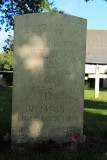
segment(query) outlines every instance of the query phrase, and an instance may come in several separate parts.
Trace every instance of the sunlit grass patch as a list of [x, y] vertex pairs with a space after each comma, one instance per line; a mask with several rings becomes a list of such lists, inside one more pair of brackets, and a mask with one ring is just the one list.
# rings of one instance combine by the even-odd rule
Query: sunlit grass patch
[[84, 108], [84, 112], [85, 111], [89, 113], [102, 115], [107, 115], [107, 110], [105, 109], [106, 110], [102, 109], [96, 109], [88, 108]]
[[105, 89], [101, 89], [100, 91], [100, 95], [101, 99], [96, 99], [93, 97], [92, 99], [92, 97], [94, 94], [94, 89], [85, 89], [85, 92], [84, 97], [86, 98], [84, 102], [84, 132], [87, 134], [97, 134], [104, 135], [102, 134], [106, 135], [107, 133], [107, 126], [106, 128], [107, 124], [107, 90]]

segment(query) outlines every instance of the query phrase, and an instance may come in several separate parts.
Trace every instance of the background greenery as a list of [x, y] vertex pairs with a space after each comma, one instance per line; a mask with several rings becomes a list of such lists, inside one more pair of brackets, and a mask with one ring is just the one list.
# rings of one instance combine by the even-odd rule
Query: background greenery
[[4, 52], [0, 54], [0, 70], [4, 71], [8, 70], [6, 71], [10, 70], [13, 70], [13, 52], [9, 52], [8, 54]]

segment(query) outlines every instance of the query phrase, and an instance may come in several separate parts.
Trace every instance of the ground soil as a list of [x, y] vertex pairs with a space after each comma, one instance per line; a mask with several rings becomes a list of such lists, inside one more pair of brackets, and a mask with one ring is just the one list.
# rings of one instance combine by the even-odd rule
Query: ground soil
[[[98, 135], [92, 136], [93, 135], [88, 135], [86, 138], [85, 142], [83, 143], [78, 143], [77, 147], [72, 148], [71, 146], [71, 142], [62, 144], [58, 144], [53, 141], [43, 142], [42, 145], [37, 145], [33, 146], [33, 149], [29, 148], [30, 153], [31, 152], [33, 151], [39, 153], [59, 152], [59, 153], [64, 152], [76, 152], [97, 153], [101, 154], [103, 153], [107, 153], [107, 137], [105, 136], [102, 137]], [[0, 152], [7, 152], [5, 153], [9, 152], [9, 153], [14, 151], [11, 149], [11, 145], [10, 141], [4, 142], [1, 138], [0, 143]], [[19, 151], [26, 151], [22, 149], [24, 148], [18, 147], [20, 148]], [[28, 149], [27, 152], [28, 154]], [[27, 146], [29, 146], [28, 144]]]

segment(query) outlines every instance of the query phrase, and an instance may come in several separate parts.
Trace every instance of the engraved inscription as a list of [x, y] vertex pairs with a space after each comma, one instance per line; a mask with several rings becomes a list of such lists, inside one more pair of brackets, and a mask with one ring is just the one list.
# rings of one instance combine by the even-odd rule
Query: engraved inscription
[[62, 24], [57, 24], [56, 34], [61, 36], [64, 31], [63, 26]]
[[[70, 132], [70, 137], [71, 135], [71, 133], [76, 132], [80, 132], [81, 130], [80, 126], [75, 126], [71, 125], [70, 127], [65, 127], [67, 126], [62, 127], [58, 128], [60, 127], [52, 126], [50, 129], [50, 134], [52, 131], [53, 135], [55, 133], [60, 133], [58, 132], [65, 133], [66, 134]], [[43, 127], [42, 132], [45, 132], [46, 130], [46, 128], [44, 128]]]
[[[49, 122], [47, 121], [54, 122], [67, 122], [71, 121], [71, 124], [76, 124], [74, 125], [81, 123], [80, 119], [77, 117], [75, 117], [68, 115], [69, 116], [65, 115], [62, 114], [61, 116], [57, 116], [53, 115], [55, 116], [51, 115], [53, 116], [39, 115], [40, 116], [36, 115], [37, 116], [33, 115], [35, 116], [31, 115], [22, 115], [18, 116], [18, 121], [35, 121], [35, 119], [39, 119], [45, 122]], [[62, 111], [64, 110], [60, 111], [63, 113]]]
[[50, 70], [55, 69], [55, 65], [56, 67], [55, 62], [53, 64], [51, 57], [46, 57], [45, 64], [45, 68]]
[[[43, 46], [53, 47], [62, 47], [60, 46], [65, 47], [63, 46], [68, 47], [74, 47], [72, 46], [76, 47], [77, 45], [77, 41], [73, 40], [74, 41], [64, 40], [65, 41], [61, 40], [63, 41], [53, 40], [48, 40], [50, 39], [43, 41], [45, 40], [32, 40], [30, 43], [35, 46], [36, 44], [36, 47], [41, 46], [45, 47]], [[39, 47], [38, 49], [40, 49]]]
[[[67, 126], [62, 127], [58, 128], [60, 127], [52, 126], [50, 129], [50, 134], [52, 132], [54, 135], [55, 131], [57, 133], [61, 132], [66, 134], [70, 132], [72, 133], [75, 132], [80, 132], [81, 128], [79, 126], [75, 126], [71, 125], [70, 127], [65, 127]], [[28, 128], [24, 127], [19, 127], [18, 130], [19, 133], [25, 135], [30, 133], [30, 130]], [[43, 129], [42, 127], [42, 131], [44, 134], [47, 130], [47, 129], [45, 126]], [[34, 129], [36, 130], [33, 130], [33, 134], [37, 134], [38, 130]]]
[[25, 33], [29, 33], [30, 31], [30, 27], [32, 26], [28, 24], [24, 24], [23, 29], [24, 34]]
[[40, 24], [37, 26], [40, 33], [45, 31], [46, 29], [46, 24]]
[[[47, 74], [43, 76], [43, 81], [44, 79], [45, 84], [55, 84], [53, 85], [59, 84], [59, 83], [56, 78], [56, 77], [49, 75], [47, 75]], [[49, 71], [49, 73], [50, 73], [50, 72]]]
[[45, 95], [45, 100], [52, 100], [53, 99], [53, 95], [52, 88], [49, 88], [45, 90], [45, 94], [44, 97]]
[[40, 112], [44, 113], [49, 112], [51, 111], [57, 113], [55, 112], [59, 113], [57, 112], [61, 113], [64, 113], [64, 106], [60, 106], [50, 105], [49, 106], [45, 105], [35, 106], [37, 105], [29, 105], [28, 108], [28, 113]]
[[19, 127], [18, 130], [19, 134], [20, 133], [28, 134], [29, 132], [28, 128], [24, 127]]
[[[32, 33], [36, 31], [36, 30], [40, 33], [42, 33], [47, 30], [48, 30], [48, 26], [49, 27], [46, 23], [42, 23], [37, 25], [32, 26], [27, 24], [24, 24], [23, 29], [24, 27], [24, 33], [28, 33], [28, 32]], [[81, 28], [81, 25], [76, 24], [72, 24], [71, 27], [72, 28], [71, 31], [71, 36], [76, 36], [78, 38], [83, 37], [82, 33], [83, 31], [83, 25]], [[57, 33], [55, 34], [59, 36], [63, 35], [65, 29], [63, 25], [64, 24], [57, 24], [55, 25], [54, 25], [51, 27], [51, 31], [55, 31]], [[66, 34], [69, 34], [69, 31], [68, 33], [66, 29]]]

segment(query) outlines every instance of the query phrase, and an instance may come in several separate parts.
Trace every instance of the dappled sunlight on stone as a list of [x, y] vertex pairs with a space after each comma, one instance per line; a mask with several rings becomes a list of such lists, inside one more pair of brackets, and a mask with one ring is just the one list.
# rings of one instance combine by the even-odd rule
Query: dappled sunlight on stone
[[29, 70], [36, 69], [40, 69], [38, 70], [43, 71], [43, 59], [41, 58], [28, 58], [30, 59], [27, 58], [24, 62], [24, 67]]
[[43, 127], [43, 124], [40, 120], [36, 119], [38, 120], [33, 120], [35, 121], [31, 122], [31, 126], [30, 124], [29, 129], [31, 137], [36, 138], [37, 136], [38, 138], [41, 133], [41, 131]]
[[47, 45], [46, 34], [42, 37], [44, 38], [42, 38], [38, 36], [32, 36], [29, 41], [29, 45], [27, 44], [24, 45], [20, 47], [19, 52], [19, 58], [23, 58], [23, 65], [26, 70], [30, 70], [32, 73], [36, 68], [37, 72], [43, 72], [44, 70], [44, 59], [48, 54], [49, 56], [49, 49]]
[[18, 113], [14, 113], [12, 116], [12, 121], [14, 122], [13, 125], [14, 130], [17, 131], [18, 127], [17, 129], [17, 124], [19, 124], [21, 128], [23, 125], [23, 121], [18, 122], [20, 121], [18, 121], [19, 114]]

